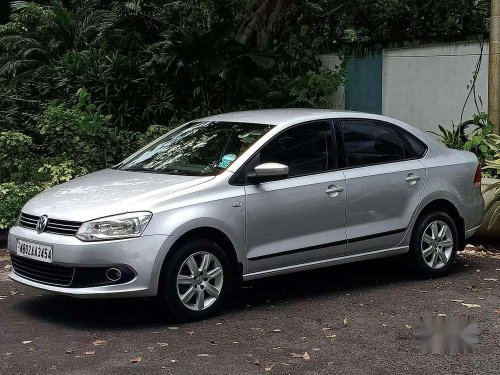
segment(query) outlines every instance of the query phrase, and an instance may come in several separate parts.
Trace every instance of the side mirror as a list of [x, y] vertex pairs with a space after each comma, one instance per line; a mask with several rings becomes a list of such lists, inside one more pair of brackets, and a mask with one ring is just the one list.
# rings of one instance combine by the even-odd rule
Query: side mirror
[[254, 172], [248, 174], [248, 178], [253, 182], [259, 182], [270, 181], [280, 179], [288, 176], [289, 172], [289, 167], [285, 165], [278, 163], [264, 163], [259, 165], [254, 168]]

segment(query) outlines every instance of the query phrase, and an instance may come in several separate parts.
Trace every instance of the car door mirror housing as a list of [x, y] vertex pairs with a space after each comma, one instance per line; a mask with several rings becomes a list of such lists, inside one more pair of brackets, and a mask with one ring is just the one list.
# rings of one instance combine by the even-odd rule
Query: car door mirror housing
[[250, 172], [247, 176], [250, 181], [256, 183], [275, 180], [282, 179], [287, 177], [289, 173], [289, 167], [286, 165], [278, 163], [264, 163], [255, 167], [253, 172]]

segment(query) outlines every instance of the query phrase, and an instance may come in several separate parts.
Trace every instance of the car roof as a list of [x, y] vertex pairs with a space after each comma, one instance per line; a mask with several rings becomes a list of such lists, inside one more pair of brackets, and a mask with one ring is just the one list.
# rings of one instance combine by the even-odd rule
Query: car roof
[[225, 113], [214, 115], [199, 119], [196, 121], [220, 121], [229, 122], [252, 123], [272, 125], [283, 127], [300, 123], [327, 118], [365, 118], [384, 121], [401, 124], [401, 122], [395, 119], [380, 115], [362, 112], [322, 109], [292, 108], [284, 109], [264, 109]]
[[[266, 109], [224, 113], [210, 116], [200, 119], [204, 121], [222, 121], [248, 123], [255, 123], [273, 125], [287, 125], [330, 117], [332, 118], [341, 116], [358, 114], [362, 114], [358, 112], [340, 111], [325, 109], [290, 108], [289, 108], [285, 109]], [[366, 116], [372, 116], [369, 114], [363, 114]]]
[[427, 134], [414, 127], [396, 119], [381, 115], [361, 112], [326, 109], [288, 108], [284, 109], [264, 109], [225, 113], [209, 116], [195, 121], [217, 121], [247, 123], [254, 123], [272, 125], [282, 128], [301, 123], [328, 118], [363, 118], [389, 122], [398, 126], [408, 131], [427, 143], [438, 144], [435, 140]]

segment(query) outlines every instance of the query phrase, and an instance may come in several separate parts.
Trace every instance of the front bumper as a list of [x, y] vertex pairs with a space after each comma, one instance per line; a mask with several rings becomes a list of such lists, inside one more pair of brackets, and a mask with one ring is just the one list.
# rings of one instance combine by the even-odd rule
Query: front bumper
[[130, 282], [116, 284], [86, 287], [76, 287], [51, 285], [28, 278], [18, 273], [14, 270], [9, 274], [10, 278], [23, 284], [40, 289], [61, 294], [79, 297], [95, 298], [100, 297], [114, 297], [151, 296], [156, 295], [159, 275], [169, 237], [164, 235], [151, 235], [119, 240], [95, 242], [83, 242], [73, 236], [68, 236], [46, 233], [39, 234], [33, 230], [17, 226], [10, 230], [8, 238], [8, 249], [12, 254], [16, 254], [17, 239], [21, 239], [53, 245], [53, 264], [62, 266], [83, 268], [88, 267], [106, 267], [127, 266], [134, 270], [136, 275]]

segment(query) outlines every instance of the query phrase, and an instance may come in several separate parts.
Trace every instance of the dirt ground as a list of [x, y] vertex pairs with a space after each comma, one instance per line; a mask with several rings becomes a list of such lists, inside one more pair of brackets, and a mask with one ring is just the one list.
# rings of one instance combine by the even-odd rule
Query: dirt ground
[[[9, 267], [8, 256], [0, 255], [0, 374], [121, 374], [132, 373], [179, 374], [427, 374], [500, 374], [500, 253], [469, 250], [460, 254], [455, 271], [449, 277], [433, 280], [417, 280], [407, 276], [398, 258], [373, 261], [272, 278], [248, 284], [234, 297], [222, 315], [206, 321], [181, 325], [159, 311], [154, 300], [79, 300], [50, 294], [16, 284], [7, 278]], [[474, 316], [479, 321], [479, 344], [475, 353], [450, 356], [420, 353], [415, 337], [415, 327], [420, 316], [432, 316], [438, 314]]]

